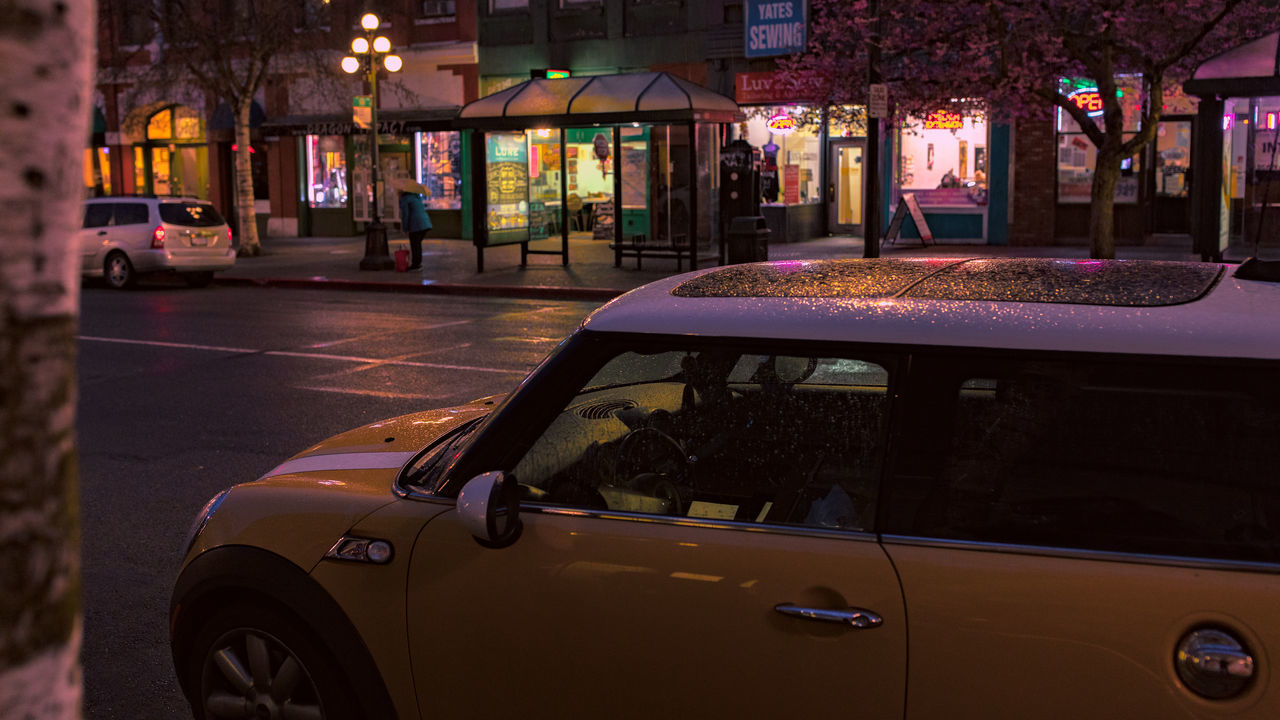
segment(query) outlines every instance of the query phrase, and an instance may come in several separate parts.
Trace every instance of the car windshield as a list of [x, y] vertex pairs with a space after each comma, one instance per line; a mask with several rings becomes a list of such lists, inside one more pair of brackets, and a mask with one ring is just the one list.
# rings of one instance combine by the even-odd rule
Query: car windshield
[[212, 205], [193, 202], [185, 203], [160, 203], [159, 210], [161, 220], [166, 223], [177, 225], [197, 227], [210, 227], [224, 224], [224, 219]]
[[475, 431], [487, 416], [466, 423], [456, 429], [425, 450], [410, 466], [404, 476], [404, 484], [430, 491], [434, 491], [445, 470], [451, 466], [468, 444]]

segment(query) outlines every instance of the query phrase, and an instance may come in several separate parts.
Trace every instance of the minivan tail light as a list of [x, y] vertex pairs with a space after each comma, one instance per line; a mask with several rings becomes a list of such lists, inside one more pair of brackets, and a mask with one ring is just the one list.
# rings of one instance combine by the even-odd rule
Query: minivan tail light
[[233, 236], [231, 228], [228, 226], [226, 231], [229, 245], [233, 243]]
[[163, 226], [158, 226], [154, 229], [151, 244], [152, 249], [163, 249], [165, 245], [165, 240], [166, 232]]

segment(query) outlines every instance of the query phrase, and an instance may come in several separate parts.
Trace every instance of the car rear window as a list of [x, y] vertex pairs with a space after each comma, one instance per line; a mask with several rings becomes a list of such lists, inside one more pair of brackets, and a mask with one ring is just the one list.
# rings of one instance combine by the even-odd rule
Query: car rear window
[[147, 204], [139, 202], [123, 202], [114, 204], [114, 224], [118, 226], [123, 225], [144, 224], [149, 222], [149, 214]]
[[224, 220], [212, 205], [192, 202], [190, 203], [163, 203], [159, 205], [160, 216], [162, 221], [169, 224], [198, 227], [206, 227], [224, 224]]

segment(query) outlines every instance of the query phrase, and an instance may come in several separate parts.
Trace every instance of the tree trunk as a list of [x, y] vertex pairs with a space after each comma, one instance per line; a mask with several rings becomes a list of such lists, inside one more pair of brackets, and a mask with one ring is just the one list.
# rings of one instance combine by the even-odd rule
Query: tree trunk
[[81, 715], [79, 539], [75, 437], [75, 341], [80, 288], [78, 240], [85, 142], [90, 117], [97, 10], [93, 0], [10, 0], [0, 34], [0, 162], [0, 720], [77, 718]]
[[236, 103], [235, 133], [236, 143], [235, 155], [236, 195], [236, 205], [239, 223], [239, 256], [259, 256], [262, 251], [257, 229], [251, 158], [251, 140], [250, 113], [252, 97], [244, 97]]
[[1120, 176], [1122, 159], [1118, 150], [1118, 144], [1108, 135], [1107, 141], [1098, 152], [1096, 165], [1091, 187], [1090, 240], [1090, 257], [1097, 259], [1115, 259], [1114, 223], [1115, 190]]

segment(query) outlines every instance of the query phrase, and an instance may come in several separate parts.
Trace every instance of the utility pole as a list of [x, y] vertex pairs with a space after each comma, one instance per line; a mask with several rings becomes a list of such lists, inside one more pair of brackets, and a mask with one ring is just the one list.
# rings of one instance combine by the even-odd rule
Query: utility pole
[[864, 258], [876, 258], [880, 256], [880, 178], [879, 174], [880, 158], [880, 118], [871, 116], [870, 87], [881, 84], [880, 57], [880, 33], [879, 0], [869, 0], [868, 9], [872, 22], [872, 33], [867, 45], [867, 66], [868, 102], [866, 106], [867, 138], [864, 166]]

